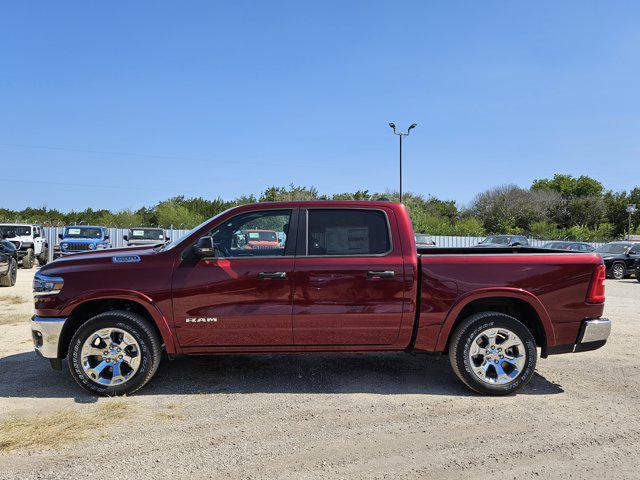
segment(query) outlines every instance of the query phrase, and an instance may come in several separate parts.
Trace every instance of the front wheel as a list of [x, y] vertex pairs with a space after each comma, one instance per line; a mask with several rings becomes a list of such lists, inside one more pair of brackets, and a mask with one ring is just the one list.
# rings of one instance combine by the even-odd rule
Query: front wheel
[[487, 395], [506, 395], [517, 391], [527, 384], [533, 376], [537, 360], [537, 352], [535, 339], [527, 327], [514, 317], [498, 312], [482, 312], [470, 316], [457, 327], [451, 338], [449, 350], [450, 362], [455, 373], [463, 383], [476, 392]]
[[157, 370], [161, 356], [161, 343], [157, 334], [149, 322], [140, 315], [127, 311], [109, 311], [95, 316], [80, 326], [71, 340], [68, 351], [68, 366], [71, 374], [76, 382], [90, 393], [103, 396], [113, 396], [133, 393], [147, 383]]
[[614, 263], [611, 270], [611, 274], [614, 279], [619, 280], [623, 279], [626, 275], [625, 266], [623, 263], [617, 262], [619, 263]]

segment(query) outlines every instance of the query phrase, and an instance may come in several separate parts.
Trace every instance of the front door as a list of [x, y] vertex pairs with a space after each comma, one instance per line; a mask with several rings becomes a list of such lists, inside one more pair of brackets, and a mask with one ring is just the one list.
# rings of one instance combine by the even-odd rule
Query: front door
[[173, 281], [173, 304], [175, 328], [180, 345], [185, 348], [194, 347], [274, 346], [292, 344], [292, 305], [295, 238], [297, 211], [289, 209], [277, 210], [258, 210], [240, 214], [215, 227], [209, 234], [216, 247], [216, 254], [207, 259], [185, 258], [175, 270]]
[[293, 319], [295, 344], [315, 346], [366, 345], [390, 345], [396, 341], [401, 327], [405, 284], [403, 258], [392, 209], [340, 208], [311, 208], [300, 212], [299, 242], [303, 247], [297, 251]]

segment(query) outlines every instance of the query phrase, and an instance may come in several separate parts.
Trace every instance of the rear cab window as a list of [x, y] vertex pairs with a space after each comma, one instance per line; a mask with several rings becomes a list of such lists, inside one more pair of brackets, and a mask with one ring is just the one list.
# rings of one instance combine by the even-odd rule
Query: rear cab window
[[307, 229], [305, 255], [310, 256], [382, 256], [391, 252], [392, 246], [390, 227], [387, 215], [384, 211], [372, 209], [332, 208], [328, 209], [307, 209]]

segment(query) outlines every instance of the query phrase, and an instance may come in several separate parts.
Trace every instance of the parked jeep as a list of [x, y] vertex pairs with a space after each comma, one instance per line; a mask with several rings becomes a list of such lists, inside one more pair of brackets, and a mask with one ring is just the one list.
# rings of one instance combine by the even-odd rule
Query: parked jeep
[[165, 235], [165, 230], [161, 228], [139, 227], [137, 228], [129, 229], [127, 235], [124, 235], [123, 238], [127, 246], [157, 245], [166, 243], [169, 239], [169, 237]]
[[29, 224], [0, 224], [0, 237], [9, 241], [15, 245], [18, 252], [18, 258], [22, 263], [22, 267], [26, 269], [30, 269], [33, 267], [36, 257], [40, 265], [45, 265], [48, 260], [48, 245], [41, 226]]
[[83, 252], [107, 249], [111, 247], [108, 231], [105, 227], [99, 226], [69, 226], [64, 228], [64, 233], [59, 234], [60, 243], [58, 248], [54, 252], [54, 259], [65, 255]]

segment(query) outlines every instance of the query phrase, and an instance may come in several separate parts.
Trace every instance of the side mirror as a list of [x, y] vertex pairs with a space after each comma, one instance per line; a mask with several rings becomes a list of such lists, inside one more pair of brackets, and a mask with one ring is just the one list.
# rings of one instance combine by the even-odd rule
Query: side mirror
[[110, 238], [110, 237], [108, 234], [104, 236], [105, 241], [106, 240], [109, 240]]
[[63, 234], [58, 234], [58, 237], [61, 241], [64, 237]]
[[127, 241], [129, 240], [128, 235], [123, 235], [123, 240]]
[[195, 256], [200, 259], [215, 256], [215, 246], [212, 237], [201, 237], [193, 247], [193, 251]]
[[36, 238], [40, 237], [40, 234], [36, 232], [34, 234], [33, 232], [33, 237]]

